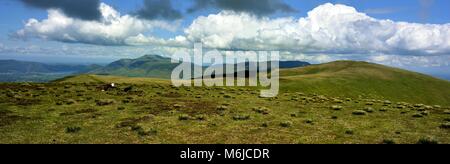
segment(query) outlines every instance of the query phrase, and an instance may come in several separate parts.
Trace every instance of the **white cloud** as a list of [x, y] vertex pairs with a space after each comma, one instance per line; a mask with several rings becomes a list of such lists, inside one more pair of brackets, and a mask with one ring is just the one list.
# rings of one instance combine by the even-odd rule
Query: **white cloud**
[[423, 24], [400, 22], [396, 22], [389, 20], [381, 20], [370, 17], [363, 13], [357, 11], [355, 8], [339, 4], [335, 5], [328, 3], [316, 8], [309, 12], [307, 17], [296, 19], [291, 17], [270, 19], [268, 18], [259, 18], [248, 14], [223, 11], [217, 14], [212, 14], [206, 17], [202, 16], [197, 18], [185, 31], [186, 37], [189, 41], [202, 41], [206, 47], [214, 48], [227, 49], [264, 50], [282, 50], [295, 52], [312, 53], [345, 54], [370, 54], [375, 53], [409, 55], [450, 54], [450, 24], [444, 24], [440, 25], [432, 24]]
[[175, 30], [173, 25], [162, 21], [154, 21], [142, 20], [130, 15], [122, 15], [114, 9], [106, 4], [102, 3], [100, 6], [100, 10], [102, 15], [102, 21], [88, 21], [72, 18], [65, 15], [60, 10], [48, 10], [48, 18], [41, 21], [34, 19], [30, 19], [26, 22], [25, 27], [16, 33], [17, 37], [26, 38], [35, 37], [39, 38], [64, 42], [70, 42], [103, 45], [121, 45], [125, 44], [125, 40], [130, 37], [136, 36], [150, 31], [155, 28], [160, 28], [170, 30]]
[[370, 56], [364, 61], [367, 61], [381, 64], [394, 66], [401, 67], [409, 67], [413, 66], [428, 67], [442, 67], [449, 66], [450, 56], [450, 55], [436, 56], [415, 56], [393, 55], [386, 55], [381, 54], [377, 55]]
[[[421, 24], [375, 19], [349, 6], [328, 3], [319, 6], [309, 12], [307, 16], [302, 18], [286, 17], [278, 18], [256, 17], [249, 14], [226, 11], [196, 18], [189, 26], [184, 29], [184, 34], [170, 39], [165, 39], [150, 35], [149, 32], [156, 28], [175, 30], [176, 25], [161, 21], [152, 21], [142, 20], [129, 15], [122, 15], [106, 4], [101, 4], [102, 21], [85, 21], [68, 17], [57, 10], [49, 10], [48, 18], [43, 20], [31, 19], [26, 23], [23, 29], [18, 31], [17, 35], [25, 38], [34, 37], [65, 42], [73, 42], [100, 45], [133, 45], [106, 47], [102, 46], [75, 48], [71, 47], [67, 48], [62, 47], [63, 53], [77, 53], [87, 55], [112, 55], [125, 56], [129, 55], [158, 54], [167, 56], [180, 49], [190, 50], [194, 42], [203, 42], [205, 48], [216, 48], [224, 51], [231, 50], [279, 50], [282, 57], [318, 63], [345, 59], [362, 60], [391, 65], [421, 65], [425, 66], [448, 65], [450, 50], [450, 24]], [[0, 45], [0, 50], [4, 52], [11, 51], [37, 52], [33, 49], [9, 48]]]
[[139, 35], [127, 38], [124, 42], [128, 45], [137, 45], [135, 46], [144, 45], [151, 45], [160, 46], [179, 47], [187, 47], [191, 44], [190, 43], [184, 36], [178, 36], [174, 38], [166, 39], [150, 36], [144, 36], [143, 34], [139, 34]]

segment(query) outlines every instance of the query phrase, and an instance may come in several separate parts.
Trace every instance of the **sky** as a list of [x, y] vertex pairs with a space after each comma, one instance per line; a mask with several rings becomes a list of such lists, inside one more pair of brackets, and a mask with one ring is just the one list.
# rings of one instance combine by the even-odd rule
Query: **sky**
[[13, 59], [54, 63], [106, 63], [122, 58], [134, 58], [147, 54], [154, 54], [168, 56], [179, 50], [191, 51], [193, 43], [202, 42], [205, 49], [217, 49], [223, 52], [243, 50], [266, 51], [279, 51], [283, 60], [300, 60], [315, 63], [320, 63], [338, 60], [353, 60], [373, 62], [441, 76], [449, 76], [450, 48], [450, 0], [336, 0], [332, 1], [320, 0], [127, 0], [0, 0], [0, 59]]

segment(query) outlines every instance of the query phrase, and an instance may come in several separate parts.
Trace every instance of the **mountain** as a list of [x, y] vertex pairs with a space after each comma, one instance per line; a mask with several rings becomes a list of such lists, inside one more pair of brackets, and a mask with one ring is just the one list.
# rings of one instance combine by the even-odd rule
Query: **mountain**
[[[171, 75], [173, 69], [180, 64], [172, 64], [171, 59], [156, 55], [146, 55], [136, 59], [122, 59], [111, 63], [104, 67], [91, 71], [90, 73], [102, 75], [111, 75], [131, 77], [145, 77], [162, 78], [169, 79]], [[300, 61], [280, 61], [280, 68], [292, 68], [305, 66], [310, 65], [309, 63]], [[245, 64], [248, 65], [248, 62]], [[197, 65], [192, 64], [193, 66]]]
[[16, 73], [20, 74], [39, 73], [60, 73], [65, 72], [82, 73], [90, 71], [90, 70], [100, 68], [98, 67], [102, 67], [98, 65], [80, 65], [58, 64], [47, 64], [36, 62], [21, 61], [13, 60], [0, 60], [0, 73], [12, 73], [10, 74]]
[[101, 68], [89, 72], [95, 74], [112, 75], [132, 77], [149, 77], [166, 78], [170, 78], [172, 70], [180, 64], [172, 64], [171, 59], [155, 55], [146, 55], [136, 59], [122, 59], [111, 63]]
[[280, 76], [281, 90], [297, 91], [307, 93], [312, 93], [344, 97], [349, 97], [354, 98], [360, 96], [367, 97], [367, 96], [379, 99], [385, 99], [397, 101], [415, 102], [429, 104], [441, 104], [450, 105], [450, 82], [445, 80], [438, 79], [430, 76], [418, 73], [371, 63], [364, 62], [344, 61], [338, 61], [329, 63], [317, 65], [312, 65], [301, 68], [285, 69], [280, 72]]
[[91, 70], [101, 67], [97, 65], [75, 65], [53, 64], [47, 64], [35, 62], [20, 61], [14, 60], [0, 60], [0, 82], [19, 82], [23, 81], [32, 82], [44, 82], [60, 78], [69, 75], [89, 72]]

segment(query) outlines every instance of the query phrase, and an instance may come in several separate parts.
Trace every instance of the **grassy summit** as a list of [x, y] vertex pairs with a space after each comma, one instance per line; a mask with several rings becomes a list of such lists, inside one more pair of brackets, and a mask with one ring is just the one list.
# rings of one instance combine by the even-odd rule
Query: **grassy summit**
[[[449, 131], [450, 113], [448, 92], [450, 88], [449, 82], [411, 72], [368, 63], [343, 61], [292, 69], [281, 69], [281, 93], [276, 98], [259, 98], [259, 88], [243, 87], [239, 88], [211, 87], [172, 87], [169, 80], [145, 78], [127, 78], [114, 76], [85, 75], [69, 77], [50, 83], [40, 84], [18, 83], [0, 83], [0, 143], [436, 143], [450, 143]], [[116, 82], [117, 88], [105, 89], [103, 85]]]
[[338, 61], [330, 63], [318, 65], [312, 65], [306, 67], [282, 70], [280, 73], [281, 79], [280, 85], [283, 91], [299, 91], [307, 93], [312, 93], [323, 94], [332, 96], [353, 97], [363, 96], [366, 97], [371, 97], [379, 99], [388, 99], [396, 101], [400, 101], [434, 104], [450, 105], [450, 82], [422, 74], [376, 64], [363, 62], [345, 61]]

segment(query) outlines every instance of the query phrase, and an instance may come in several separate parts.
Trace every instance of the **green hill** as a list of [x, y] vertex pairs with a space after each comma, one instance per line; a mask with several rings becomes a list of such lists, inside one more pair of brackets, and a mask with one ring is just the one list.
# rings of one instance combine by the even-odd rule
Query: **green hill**
[[[344, 61], [335, 62], [298, 68], [284, 69], [280, 70], [280, 86], [281, 92], [301, 92], [309, 94], [316, 94], [346, 98], [353, 98], [364, 97], [376, 99], [383, 99], [413, 103], [435, 104], [444, 105], [450, 105], [450, 82], [422, 74], [376, 64], [364, 62]], [[60, 82], [77, 82], [94, 81], [99, 79], [103, 82], [130, 83], [150, 83], [156, 79], [138, 78], [128, 78], [109, 76], [105, 76], [83, 75], [78, 77], [76, 76], [60, 80]], [[157, 80], [161, 82], [166, 80]]]
[[450, 105], [450, 82], [422, 74], [376, 64], [364, 62], [344, 61], [337, 61], [331, 63], [307, 66], [302, 68], [286, 69], [280, 71], [281, 90], [288, 91], [298, 91], [308, 93], [313, 93], [345, 97], [359, 97], [357, 96], [372, 97], [378, 99], [390, 99], [388, 100], [433, 104], [437, 104]]
[[[122, 59], [111, 63], [101, 68], [89, 72], [93, 74], [106, 75], [110, 75], [130, 77], [146, 77], [157, 78], [170, 79], [171, 74], [173, 69], [180, 64], [175, 64], [171, 63], [171, 59], [164, 57], [156, 55], [147, 55], [134, 59]], [[310, 65], [309, 63], [300, 61], [280, 61], [279, 65], [281, 69], [282, 68], [290, 68], [301, 67], [305, 66]], [[200, 67], [200, 66], [192, 64], [192, 67]], [[248, 65], [248, 61], [246, 64]]]
[[172, 64], [170, 58], [165, 58], [160, 56], [154, 55], [146, 55], [136, 59], [123, 59], [113, 62], [106, 66], [95, 70], [90, 72], [94, 74], [101, 74], [121, 76], [134, 77], [147, 77], [164, 78], [169, 79], [172, 71], [178, 64]]
[[[450, 86], [449, 82], [416, 73], [369, 63], [341, 61], [299, 68], [281, 70], [281, 92], [278, 97], [270, 98], [259, 97], [260, 88], [246, 87], [173, 87], [170, 80], [150, 78], [135, 78], [115, 76], [91, 75], [83, 75], [67, 77], [51, 83], [0, 83], [0, 143], [119, 143], [212, 144], [307, 144], [311, 143], [318, 144], [357, 144], [398, 143], [402, 144], [425, 143], [450, 143], [450, 108], [448, 95]], [[116, 83], [115, 87], [107, 87], [107, 83]]]

